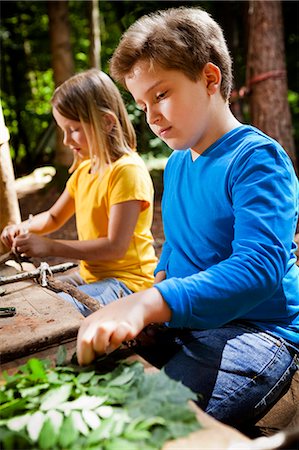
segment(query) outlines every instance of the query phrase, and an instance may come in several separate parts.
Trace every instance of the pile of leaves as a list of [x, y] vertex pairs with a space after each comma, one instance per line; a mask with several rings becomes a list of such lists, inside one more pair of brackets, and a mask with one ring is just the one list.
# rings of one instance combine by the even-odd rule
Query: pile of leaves
[[5, 383], [0, 387], [0, 446], [4, 449], [49, 449], [146, 450], [161, 449], [164, 443], [168, 440], [184, 436], [199, 428], [199, 424], [193, 411], [189, 408], [188, 400], [195, 399], [195, 395], [180, 383], [173, 381], [162, 371], [152, 374], [144, 372], [144, 366], [139, 362], [128, 363], [124, 360], [118, 361], [113, 370], [106, 372], [97, 369], [96, 365], [85, 368], [74, 365], [58, 365], [52, 368], [49, 361], [32, 358], [13, 375], [4, 374]]

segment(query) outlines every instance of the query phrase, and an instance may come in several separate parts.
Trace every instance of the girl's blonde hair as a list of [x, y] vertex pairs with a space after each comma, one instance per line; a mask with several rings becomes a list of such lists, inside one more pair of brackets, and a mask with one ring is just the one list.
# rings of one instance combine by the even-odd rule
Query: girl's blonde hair
[[110, 75], [125, 87], [125, 77], [129, 74], [138, 60], [147, 60], [151, 66], [157, 64], [167, 70], [171, 69], [180, 71], [193, 81], [198, 80], [206, 63], [211, 62], [218, 66], [222, 73], [221, 88], [221, 93], [224, 99], [228, 100], [232, 85], [232, 63], [222, 30], [210, 15], [199, 7], [186, 7], [182, 6], [158, 11], [142, 17], [132, 24], [123, 35], [110, 61]]
[[[92, 69], [76, 74], [61, 84], [54, 92], [51, 103], [61, 115], [71, 120], [80, 121], [86, 136], [89, 148], [91, 163], [91, 169], [92, 173], [100, 172], [108, 165], [122, 156], [136, 150], [136, 137], [134, 129], [129, 117], [121, 95], [117, 87], [108, 75], [97, 69]], [[80, 162], [74, 157], [73, 163], [68, 172], [73, 172]], [[107, 131], [107, 114], [112, 120], [113, 124], [111, 130]], [[91, 127], [85, 127], [87, 123]]]

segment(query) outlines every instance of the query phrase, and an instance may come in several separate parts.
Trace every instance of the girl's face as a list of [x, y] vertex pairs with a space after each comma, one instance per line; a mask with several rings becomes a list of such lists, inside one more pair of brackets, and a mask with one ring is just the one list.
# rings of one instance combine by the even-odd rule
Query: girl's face
[[211, 96], [208, 86], [207, 77], [203, 76], [197, 81], [191, 81], [183, 72], [176, 70], [166, 70], [159, 66], [155, 66], [151, 71], [147, 61], [138, 61], [135, 65], [131, 73], [127, 75], [125, 79], [127, 87], [133, 96], [136, 102], [145, 113], [148, 124], [154, 133], [164, 141], [170, 148], [179, 150], [191, 148], [200, 154], [209, 144], [209, 131], [212, 125], [212, 115]]
[[[53, 107], [53, 115], [58, 125], [63, 131], [64, 135], [63, 143], [71, 149], [80, 159], [84, 160], [89, 158], [89, 151], [87, 139], [81, 123], [80, 121], [71, 120], [61, 115], [55, 107]], [[86, 126], [90, 126], [87, 123]]]

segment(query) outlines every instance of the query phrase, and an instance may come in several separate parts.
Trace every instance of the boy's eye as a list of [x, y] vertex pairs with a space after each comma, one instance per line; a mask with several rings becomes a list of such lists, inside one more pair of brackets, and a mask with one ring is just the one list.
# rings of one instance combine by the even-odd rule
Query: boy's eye
[[159, 101], [165, 98], [167, 92], [163, 92], [156, 95], [156, 100]]

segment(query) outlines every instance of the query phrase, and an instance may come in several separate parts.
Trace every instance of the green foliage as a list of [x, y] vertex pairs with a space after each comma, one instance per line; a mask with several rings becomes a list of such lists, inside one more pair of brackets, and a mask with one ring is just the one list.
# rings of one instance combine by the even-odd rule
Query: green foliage
[[88, 16], [88, 2], [77, 1], [75, 0], [71, 0], [69, 3], [69, 16], [71, 31], [71, 44], [73, 51], [75, 66], [75, 73], [89, 68], [89, 51], [90, 45], [89, 32], [90, 28]]
[[[51, 110], [49, 102], [54, 86], [50, 60], [50, 50], [48, 34], [48, 19], [45, 2], [2, 2], [1, 45], [1, 95], [3, 111], [6, 124], [10, 132], [10, 143], [14, 162], [16, 166], [25, 164], [32, 168], [37, 166], [40, 160], [44, 160], [44, 155], [37, 154], [36, 150], [39, 140], [47, 128], [51, 117]], [[44, 153], [47, 155], [47, 148]]]
[[188, 401], [196, 398], [195, 394], [181, 384], [168, 378], [163, 371], [153, 374], [145, 373], [141, 362], [129, 363], [122, 361], [117, 362], [111, 371], [103, 372], [104, 357], [97, 365], [85, 368], [74, 366], [58, 366], [50, 369], [48, 361], [32, 359], [15, 374], [11, 376], [4, 374], [6, 383], [0, 387], [0, 442], [3, 449], [83, 449], [122, 450], [149, 450], [160, 449], [165, 441], [186, 435], [200, 428], [194, 412], [189, 408]]
[[[290, 107], [291, 113], [293, 117], [299, 118], [299, 92], [289, 91], [288, 94], [288, 100]], [[298, 159], [299, 157], [299, 121], [297, 120], [296, 119], [293, 123], [294, 134], [295, 142], [297, 142], [298, 143], [297, 147], [298, 151]]]
[[[53, 163], [55, 148], [50, 99], [54, 89], [53, 75], [51, 67], [51, 58], [47, 1], [5, 1], [1, 2], [1, 17], [0, 40], [1, 99], [6, 125], [10, 132], [10, 145], [16, 176], [26, 174], [36, 167]], [[139, 17], [156, 10], [191, 3], [184, 1], [100, 1], [101, 61], [102, 70], [109, 72], [109, 61], [122, 33]], [[198, 5], [209, 11], [222, 26], [234, 60], [234, 78], [237, 89], [245, 84], [246, 62], [246, 28], [247, 2], [226, 2], [224, 9], [220, 2], [206, 1], [193, 1], [192, 6]], [[294, 2], [282, 2], [285, 27], [285, 40], [289, 89], [289, 98], [293, 120], [296, 144], [299, 149], [299, 134], [297, 117], [298, 101], [298, 49], [297, 16], [294, 10]], [[90, 31], [89, 18], [89, 2], [81, 0], [70, 0], [68, 4], [71, 30], [71, 44], [76, 72], [89, 68]], [[153, 135], [146, 123], [143, 113], [138, 109], [130, 95], [123, 92], [128, 111], [136, 129], [138, 142], [138, 150], [144, 154], [150, 152], [153, 157], [161, 156], [166, 157], [170, 154], [169, 148]], [[248, 105], [244, 105], [244, 115]]]

